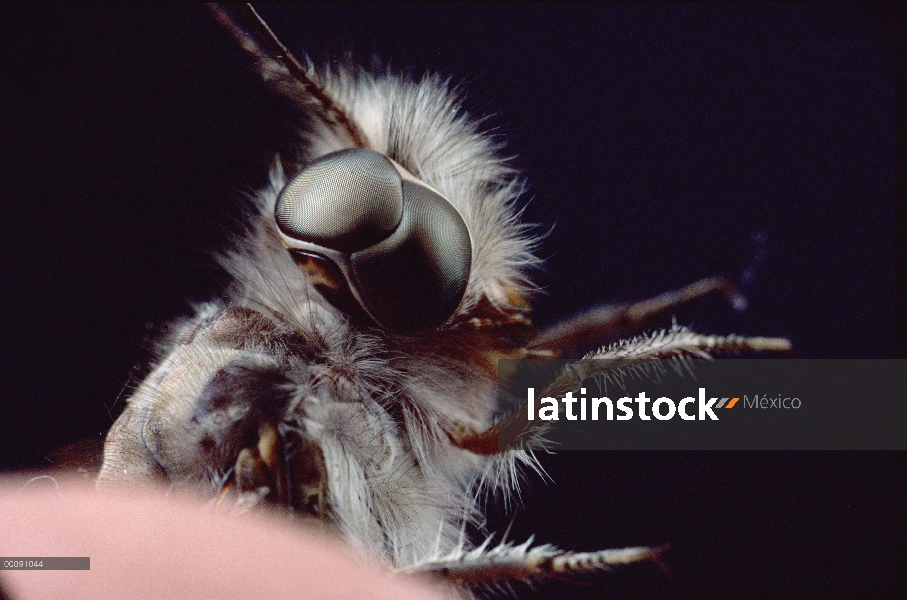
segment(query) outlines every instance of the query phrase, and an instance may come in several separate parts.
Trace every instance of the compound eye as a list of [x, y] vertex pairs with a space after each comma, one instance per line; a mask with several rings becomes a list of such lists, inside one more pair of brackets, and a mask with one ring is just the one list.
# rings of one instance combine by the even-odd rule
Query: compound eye
[[472, 251], [469, 232], [463, 219], [447, 200], [425, 187], [404, 181], [405, 210], [401, 224], [391, 236], [370, 247], [352, 254], [350, 263], [365, 308], [380, 325], [394, 332], [412, 335], [431, 330], [445, 323], [456, 310], [464, 295], [470, 274]]
[[402, 177], [386, 157], [373, 151], [362, 149], [348, 149], [326, 155], [305, 168], [286, 186], [279, 196], [275, 210], [277, 224], [283, 233], [292, 238], [347, 253], [366, 248], [388, 237], [399, 226], [403, 213]]

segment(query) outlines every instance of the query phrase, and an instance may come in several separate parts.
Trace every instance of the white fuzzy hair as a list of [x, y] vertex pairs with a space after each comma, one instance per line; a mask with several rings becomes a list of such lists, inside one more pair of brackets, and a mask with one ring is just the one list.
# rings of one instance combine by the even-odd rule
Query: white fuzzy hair
[[[473, 244], [473, 266], [461, 312], [468, 311], [483, 295], [496, 305], [507, 305], [507, 290], [525, 294], [533, 289], [526, 272], [539, 261], [531, 252], [536, 241], [518, 221], [519, 213], [515, 206], [524, 190], [524, 182], [501, 154], [502, 145], [480, 129], [480, 123], [464, 112], [458, 91], [450, 86], [450, 82], [436, 75], [426, 75], [418, 81], [388, 72], [378, 75], [359, 69], [353, 70], [337, 68], [323, 71], [320, 78], [326, 89], [356, 125], [370, 148], [393, 159], [425, 183], [440, 191], [456, 208], [466, 222]], [[307, 163], [331, 152], [354, 146], [336, 129], [314, 126], [310, 132], [302, 132], [301, 156]], [[269, 208], [266, 201], [262, 206], [267, 214]]]
[[[232, 302], [266, 312], [308, 335], [324, 340], [324, 353], [344, 362], [342, 376], [364, 392], [351, 406], [348, 399], [326, 398], [317, 418], [309, 416], [309, 434], [317, 436], [326, 457], [332, 511], [346, 537], [373, 554], [389, 558], [396, 567], [407, 567], [433, 554], [452, 550], [460, 541], [464, 521], [476, 522], [481, 482], [507, 494], [517, 482], [515, 461], [532, 462], [528, 455], [514, 452], [490, 459], [453, 447], [446, 434], [453, 422], [484, 430], [493, 420], [496, 381], [443, 351], [435, 337], [402, 340], [378, 330], [356, 331], [344, 315], [320, 300], [280, 243], [274, 219], [274, 205], [287, 180], [279, 164], [271, 171], [270, 186], [256, 194], [257, 217], [253, 233], [238, 250], [225, 256], [221, 261], [236, 283]], [[536, 263], [531, 240], [517, 220], [516, 202], [523, 189], [521, 180], [498, 154], [499, 146], [465, 114], [447, 82], [433, 75], [415, 81], [386, 74], [332, 70], [321, 76], [326, 89], [354, 121], [372, 149], [388, 156], [448, 198], [465, 220], [473, 242], [472, 272], [458, 314], [465, 314], [484, 297], [496, 305], [507, 305], [507, 290], [530, 291], [525, 271]], [[334, 131], [318, 128], [304, 134], [300, 150], [306, 162], [352, 145]], [[399, 406], [403, 421], [395, 423], [388, 418], [387, 403]]]
[[[459, 584], [500, 586], [503, 580], [527, 581], [605, 571], [616, 565], [658, 559], [665, 548], [628, 548], [587, 553], [562, 552], [550, 546], [512, 545], [505, 540], [492, 548], [490, 536], [476, 548], [469, 536], [484, 532], [480, 498], [490, 489], [506, 497], [518, 487], [520, 466], [541, 471], [530, 448], [544, 448], [544, 424], [524, 430], [528, 450], [490, 451], [484, 444], [511, 418], [496, 414], [496, 360], [562, 349], [558, 344], [620, 330], [621, 310], [639, 309], [644, 317], [730, 285], [715, 277], [636, 305], [601, 308], [579, 316], [525, 348], [533, 333], [524, 316], [533, 287], [527, 273], [539, 263], [533, 252], [535, 241], [519, 220], [517, 204], [525, 186], [500, 153], [500, 145], [463, 111], [457, 92], [441, 77], [412, 78], [340, 67], [291, 75], [289, 69], [304, 69], [282, 54], [280, 60], [269, 57], [218, 8], [213, 13], [258, 62], [260, 73], [273, 89], [291, 100], [302, 116], [294, 155], [279, 157], [271, 168], [269, 184], [252, 195], [252, 208], [233, 246], [217, 256], [233, 282], [221, 300], [198, 306], [195, 316], [177, 324], [150, 375], [138, 386], [108, 435], [98, 485], [124, 485], [162, 477], [172, 486], [196, 488], [224, 500], [235, 483], [236, 507], [270, 498], [324, 521], [364, 553], [402, 571], [428, 573], [448, 578], [453, 596], [470, 596]], [[330, 153], [358, 146], [384, 154], [453, 203], [469, 230], [472, 252], [471, 269], [462, 301], [445, 325], [417, 336], [402, 336], [352, 318], [323, 297], [283, 245], [274, 214], [278, 196], [297, 170]], [[632, 370], [645, 359], [697, 356], [739, 349], [785, 351], [791, 347], [785, 339], [704, 336], [676, 327], [651, 336], [622, 341], [590, 355]], [[575, 385], [578, 373], [571, 364], [547, 389]], [[279, 473], [261, 486], [263, 465]], [[587, 376], [609, 376], [609, 372], [592, 370]]]
[[[399, 337], [375, 327], [358, 326], [322, 298], [282, 246], [275, 223], [273, 206], [287, 179], [278, 161], [271, 172], [270, 185], [256, 193], [245, 233], [218, 260], [234, 281], [224, 300], [200, 306], [188, 329], [229, 308], [250, 309], [266, 316], [275, 332], [289, 331], [306, 342], [309, 358], [304, 360], [279, 343], [277, 333], [228, 351], [203, 337], [176, 335], [155, 369], [138, 388], [110, 434], [100, 481], [103, 485], [129, 480], [125, 472], [144, 475], [160, 467], [174, 485], [183, 483], [216, 490], [229, 476], [223, 467], [205, 463], [190, 446], [189, 426], [200, 392], [221, 369], [239, 356], [281, 369], [294, 388], [282, 421], [317, 441], [324, 456], [330, 521], [348, 541], [399, 569], [464, 548], [464, 530], [482, 523], [478, 500], [484, 487], [510, 492], [517, 485], [517, 463], [535, 465], [532, 456], [519, 451], [484, 457], [453, 446], [447, 433], [458, 425], [483, 430], [495, 419], [495, 377], [486, 370], [477, 368], [468, 355], [482, 350], [480, 337], [472, 348], [460, 337], [454, 352], [448, 342], [449, 326], [416, 338]], [[531, 240], [517, 218], [516, 202], [524, 188], [518, 176], [499, 155], [499, 145], [462, 111], [460, 102], [445, 80], [431, 75], [417, 81], [390, 75], [335, 69], [321, 75], [324, 88], [353, 120], [371, 149], [385, 154], [444, 195], [462, 215], [472, 239], [472, 267], [464, 298], [451, 321], [467, 314], [485, 298], [494, 307], [509, 309], [511, 298], [531, 292], [526, 270], [535, 265]], [[301, 131], [298, 160], [301, 167], [325, 154], [353, 146], [339, 129], [314, 116], [308, 129]], [[276, 87], [286, 93], [294, 87], [284, 79]], [[154, 444], [144, 440], [153, 422]], [[216, 456], [226, 456], [237, 449], [224, 449]]]

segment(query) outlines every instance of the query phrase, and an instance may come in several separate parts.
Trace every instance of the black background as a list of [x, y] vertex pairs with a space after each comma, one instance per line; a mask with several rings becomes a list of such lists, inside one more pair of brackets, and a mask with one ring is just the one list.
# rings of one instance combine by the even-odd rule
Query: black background
[[[408, 74], [438, 71], [465, 85], [467, 109], [501, 134], [531, 184], [525, 220], [554, 228], [542, 243], [536, 321], [543, 324], [600, 301], [639, 299], [716, 273], [736, 278], [754, 257], [753, 233], [767, 234], [766, 257], [748, 290], [752, 309], [739, 316], [717, 298], [678, 312], [678, 320], [702, 331], [790, 336], [801, 358], [875, 358], [895, 356], [894, 29], [885, 10], [846, 4], [627, 4], [612, 5], [399, 5], [263, 6], [260, 10], [288, 45], [320, 61], [336, 55], [369, 64], [375, 55]], [[249, 62], [200, 6], [92, 7], [41, 6], [0, 14], [0, 199], [2, 263], [2, 378], [0, 382], [0, 469], [46, 467], [45, 455], [61, 444], [101, 434], [118, 411], [115, 401], [131, 373], [147, 360], [150, 333], [223, 285], [204, 253], [218, 247], [241, 192], [261, 184], [264, 174], [250, 164], [249, 155], [280, 135], [277, 106], [249, 69]], [[516, 512], [511, 535], [586, 550], [609, 546], [671, 543], [669, 578], [653, 567], [632, 568], [583, 586], [543, 585], [546, 597], [713, 598], [907, 597], [902, 574], [905, 462], [903, 453], [827, 453], [565, 452], [542, 459], [555, 484], [527, 475], [515, 512], [493, 504], [490, 527], [502, 532]]]

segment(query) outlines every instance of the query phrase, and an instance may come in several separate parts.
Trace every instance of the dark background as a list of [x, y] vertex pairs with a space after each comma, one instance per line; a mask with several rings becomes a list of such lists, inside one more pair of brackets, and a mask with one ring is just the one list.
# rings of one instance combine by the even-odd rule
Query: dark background
[[[263, 6], [260, 11], [289, 46], [320, 60], [339, 56], [370, 64], [374, 55], [407, 73], [440, 72], [465, 85], [467, 109], [502, 135], [531, 184], [525, 220], [554, 228], [542, 244], [536, 321], [543, 324], [600, 301], [639, 299], [716, 273], [738, 278], [757, 252], [751, 236], [764, 233], [766, 255], [747, 291], [752, 308], [740, 316], [716, 298], [678, 312], [678, 320], [705, 332], [790, 336], [800, 358], [874, 358], [895, 356], [895, 39], [900, 33], [889, 9], [843, 3], [765, 4], [627, 4], [612, 5], [399, 5]], [[249, 62], [200, 6], [80, 7], [28, 5], [0, 13], [0, 247], [2, 251], [2, 357], [0, 379], [0, 469], [42, 468], [55, 446], [102, 434], [118, 411], [115, 401], [133, 371], [140, 373], [155, 329], [223, 285], [205, 254], [218, 247], [241, 194], [264, 180], [248, 157], [280, 136], [279, 106], [250, 71]], [[653, 567], [634, 567], [576, 588], [560, 584], [541, 585], [542, 596], [586, 598], [752, 598], [907, 597], [903, 578], [905, 465], [903, 453], [851, 452], [567, 452], [542, 458], [555, 484], [527, 475], [510, 535], [580, 549], [671, 542], [669, 578]], [[505, 530], [513, 513], [493, 504], [490, 528]]]

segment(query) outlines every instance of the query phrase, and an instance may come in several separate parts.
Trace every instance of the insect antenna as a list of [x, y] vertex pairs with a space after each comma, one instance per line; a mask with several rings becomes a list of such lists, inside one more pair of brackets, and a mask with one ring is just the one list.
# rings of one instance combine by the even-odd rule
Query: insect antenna
[[250, 3], [240, 3], [236, 5], [256, 35], [264, 43], [265, 49], [244, 29], [235, 21], [225, 9], [225, 5], [216, 3], [206, 3], [206, 6], [220, 25], [230, 33], [243, 49], [262, 61], [278, 61], [301, 87], [303, 92], [316, 102], [323, 111], [323, 116], [329, 121], [342, 127], [356, 147], [365, 148], [367, 145], [360, 131], [346, 113], [314, 78], [310, 73], [279, 39]]

